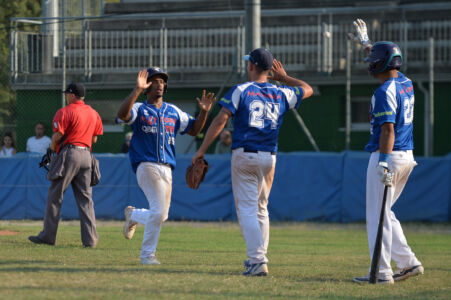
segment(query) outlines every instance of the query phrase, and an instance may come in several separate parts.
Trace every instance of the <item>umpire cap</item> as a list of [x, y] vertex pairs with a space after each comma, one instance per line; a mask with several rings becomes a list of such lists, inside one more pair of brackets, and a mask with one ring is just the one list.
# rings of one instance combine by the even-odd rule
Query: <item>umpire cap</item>
[[85, 95], [85, 88], [83, 84], [79, 83], [70, 83], [67, 87], [63, 92], [64, 94], [70, 93], [74, 94], [77, 98], [83, 98]]
[[247, 61], [249, 61], [263, 70], [270, 70], [273, 64], [273, 56], [270, 51], [264, 48], [258, 48], [254, 50], [248, 55], [246, 55], [242, 58]]

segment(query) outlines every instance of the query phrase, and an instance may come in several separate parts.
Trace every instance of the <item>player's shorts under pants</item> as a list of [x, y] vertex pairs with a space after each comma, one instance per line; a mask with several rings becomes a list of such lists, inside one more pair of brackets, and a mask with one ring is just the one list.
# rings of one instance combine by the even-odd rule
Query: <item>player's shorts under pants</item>
[[[414, 159], [411, 149], [405, 151], [393, 151], [388, 162], [389, 170], [394, 171], [393, 186], [388, 188], [384, 221], [383, 236], [379, 275], [382, 278], [393, 274], [390, 263], [392, 258], [399, 269], [422, 264], [417, 259], [408, 245], [400, 224], [391, 208], [395, 204], [404, 188], [409, 176], [413, 169], [417, 164]], [[384, 187], [379, 178], [376, 170], [379, 159], [379, 152], [373, 152], [370, 157], [367, 171], [366, 198], [366, 218], [370, 257], [372, 257], [376, 239], [381, 208], [383, 199]]]
[[243, 236], [246, 244], [247, 256], [252, 264], [265, 262], [269, 262], [266, 256], [269, 240], [269, 219], [267, 207], [268, 199], [273, 182], [276, 159], [276, 156], [268, 152], [260, 152], [256, 153], [248, 152], [244, 152], [241, 147], [232, 151], [231, 170], [231, 174], [233, 191], [239, 224]]
[[155, 253], [159, 237], [162, 223], [168, 218], [168, 213], [170, 205], [172, 186], [172, 171], [169, 166], [151, 162], [144, 162], [139, 164], [136, 172], [138, 184], [144, 193], [149, 203], [149, 209], [134, 209], [131, 216], [131, 220], [145, 225], [142, 247], [140, 257], [145, 258], [155, 255]]

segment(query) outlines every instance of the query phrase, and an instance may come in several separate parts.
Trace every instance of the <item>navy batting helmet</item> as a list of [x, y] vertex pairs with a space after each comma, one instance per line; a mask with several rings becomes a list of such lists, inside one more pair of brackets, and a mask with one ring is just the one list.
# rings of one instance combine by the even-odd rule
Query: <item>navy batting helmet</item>
[[400, 49], [396, 44], [392, 42], [383, 41], [373, 44], [371, 49], [369, 55], [364, 61], [369, 62], [368, 70], [371, 75], [374, 75], [386, 71], [390, 70], [395, 69], [399, 70], [402, 65], [403, 58]]
[[161, 69], [158, 67], [151, 67], [147, 69], [148, 74], [147, 81], [148, 82], [149, 82], [151, 77], [156, 75], [160, 75], [163, 79], [165, 82], [165, 87], [164, 92], [168, 91], [167, 90], [167, 84], [169, 77], [169, 75]]

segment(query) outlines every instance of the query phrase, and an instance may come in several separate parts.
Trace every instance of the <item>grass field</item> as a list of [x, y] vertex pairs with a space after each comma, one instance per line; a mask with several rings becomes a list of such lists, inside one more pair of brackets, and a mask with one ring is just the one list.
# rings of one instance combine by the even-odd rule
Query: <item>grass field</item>
[[143, 231], [143, 226], [139, 227], [133, 240], [126, 240], [122, 237], [122, 222], [98, 222], [99, 242], [97, 249], [86, 249], [81, 246], [79, 222], [61, 222], [56, 246], [36, 245], [27, 240], [27, 236], [38, 234], [43, 222], [14, 222], [0, 221], [0, 231], [13, 231], [18, 234], [0, 236], [0, 299], [224, 299], [427, 299], [451, 299], [451, 224], [407, 224], [403, 226], [409, 243], [425, 267], [425, 274], [390, 286], [382, 285], [359, 285], [352, 282], [352, 277], [367, 274], [369, 258], [364, 224], [273, 223], [271, 229], [271, 236], [268, 254], [270, 260], [268, 277], [248, 278], [241, 275], [245, 251], [244, 242], [236, 223], [169, 222], [164, 225], [160, 238], [157, 255], [162, 264], [158, 266], [140, 266], [139, 254]]

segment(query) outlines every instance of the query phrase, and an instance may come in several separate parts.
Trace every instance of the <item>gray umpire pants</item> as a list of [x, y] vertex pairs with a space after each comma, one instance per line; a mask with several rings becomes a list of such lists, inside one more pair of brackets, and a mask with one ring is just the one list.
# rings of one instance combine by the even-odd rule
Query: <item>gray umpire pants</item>
[[[49, 188], [47, 197], [43, 231], [39, 233], [38, 237], [42, 240], [52, 244], [55, 243], [58, 226], [63, 198], [64, 193], [71, 183], [78, 207], [80, 220], [82, 242], [84, 246], [96, 247], [98, 236], [96, 229], [94, 206], [92, 199], [91, 174], [91, 155], [88, 149], [70, 148], [66, 146], [58, 155], [62, 155], [66, 159], [62, 159], [60, 164], [62, 168], [61, 177], [53, 180]], [[53, 170], [51, 168], [49, 173]]]

